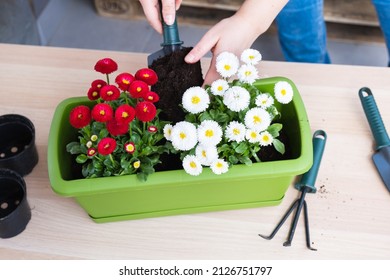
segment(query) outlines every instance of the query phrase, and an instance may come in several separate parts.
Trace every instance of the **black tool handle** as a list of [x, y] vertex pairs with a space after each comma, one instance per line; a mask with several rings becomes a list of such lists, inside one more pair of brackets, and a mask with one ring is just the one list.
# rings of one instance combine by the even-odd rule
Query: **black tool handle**
[[319, 169], [327, 138], [325, 131], [321, 130], [317, 130], [313, 135], [313, 164], [311, 168], [302, 176], [300, 181], [295, 185], [295, 188], [301, 191], [305, 188], [308, 188], [307, 192], [312, 193], [316, 193], [315, 183]]
[[373, 95], [370, 89], [366, 87], [364, 87], [359, 90], [359, 96], [366, 116], [376, 143], [376, 149], [378, 150], [383, 147], [390, 146], [390, 141], [376, 103]]

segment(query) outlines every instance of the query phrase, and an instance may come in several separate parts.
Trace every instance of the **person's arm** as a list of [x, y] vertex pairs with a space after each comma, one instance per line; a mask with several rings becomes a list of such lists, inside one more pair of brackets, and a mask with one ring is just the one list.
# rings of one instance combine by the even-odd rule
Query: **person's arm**
[[[162, 33], [162, 26], [160, 18], [160, 8], [157, 0], [139, 0], [142, 6], [145, 15], [149, 23], [157, 32]], [[162, 4], [162, 11], [164, 22], [168, 25], [172, 25], [175, 19], [176, 11], [180, 6], [183, 0], [161, 0]]]
[[215, 60], [217, 55], [224, 51], [228, 51], [240, 55], [242, 51], [250, 47], [259, 35], [263, 34], [269, 27], [278, 14], [289, 0], [246, 0], [237, 12], [232, 16], [221, 21], [211, 28], [194, 47], [185, 59], [187, 63], [194, 63], [198, 61], [210, 50], [213, 55], [210, 67], [205, 77], [205, 84], [208, 84], [220, 77], [215, 68]]

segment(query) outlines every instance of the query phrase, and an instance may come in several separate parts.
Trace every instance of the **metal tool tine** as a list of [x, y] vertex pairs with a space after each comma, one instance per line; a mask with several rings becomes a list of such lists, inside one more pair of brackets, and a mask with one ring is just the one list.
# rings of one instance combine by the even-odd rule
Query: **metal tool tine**
[[297, 206], [298, 205], [298, 201], [296, 200], [290, 207], [288, 210], [277, 225], [271, 234], [268, 236], [260, 234], [257, 234], [261, 237], [265, 239], [270, 240], [274, 237], [286, 220], [292, 212]]

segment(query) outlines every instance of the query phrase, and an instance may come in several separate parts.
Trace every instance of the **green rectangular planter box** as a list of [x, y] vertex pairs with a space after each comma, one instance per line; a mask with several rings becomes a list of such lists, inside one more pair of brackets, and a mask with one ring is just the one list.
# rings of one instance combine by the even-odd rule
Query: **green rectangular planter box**
[[86, 97], [75, 97], [64, 100], [57, 107], [51, 124], [48, 147], [48, 168], [50, 181], [52, 188], [57, 194], [67, 197], [73, 197], [95, 222], [105, 222], [201, 212], [278, 205], [282, 200], [286, 191], [296, 176], [304, 173], [311, 167], [313, 157], [311, 132], [305, 108], [299, 93], [293, 82], [283, 77], [275, 77], [260, 80], [256, 82], [256, 86], [263, 92], [273, 92], [274, 83], [283, 80], [288, 81], [294, 89], [293, 101], [280, 108], [284, 132], [288, 135], [290, 148], [292, 152], [292, 159], [267, 162], [255, 163], [251, 166], [237, 165], [231, 167], [227, 173], [220, 175], [213, 174], [210, 169], [205, 169], [200, 176], [190, 176], [183, 170], [162, 171], [151, 174], [146, 182], [139, 181], [135, 175], [129, 175], [88, 179], [74, 179], [72, 172], [72, 157], [66, 150], [66, 144], [77, 139], [77, 132], [69, 123], [69, 114], [71, 109], [77, 105], [90, 103]]

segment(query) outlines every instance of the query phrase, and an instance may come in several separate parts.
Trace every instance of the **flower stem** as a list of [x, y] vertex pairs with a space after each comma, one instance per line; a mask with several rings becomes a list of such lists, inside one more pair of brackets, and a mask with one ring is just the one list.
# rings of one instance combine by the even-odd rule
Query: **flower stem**
[[255, 153], [253, 149], [252, 151], [251, 149], [252, 155], [256, 161], [257, 162], [261, 162], [261, 161], [257, 155], [256, 152]]
[[109, 76], [110, 75], [106, 74], [106, 78], [108, 86], [110, 84], [109, 80]]

